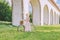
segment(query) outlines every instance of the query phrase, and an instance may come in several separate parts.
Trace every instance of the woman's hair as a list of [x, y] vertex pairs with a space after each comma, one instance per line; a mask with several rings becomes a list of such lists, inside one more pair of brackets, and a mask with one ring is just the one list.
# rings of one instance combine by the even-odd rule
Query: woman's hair
[[29, 17], [29, 13], [28, 13], [25, 15]]
[[23, 25], [23, 20], [21, 20], [20, 23], [20, 25]]

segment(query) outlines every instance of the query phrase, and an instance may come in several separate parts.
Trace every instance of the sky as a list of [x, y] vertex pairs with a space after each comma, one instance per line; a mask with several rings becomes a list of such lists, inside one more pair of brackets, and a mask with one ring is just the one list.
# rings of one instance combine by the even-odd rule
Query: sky
[[11, 0], [5, 0], [9, 2], [9, 3], [11, 7]]
[[55, 0], [55, 1], [59, 7], [60, 9], [60, 0]]
[[60, 4], [60, 0], [55, 0], [56, 2], [56, 3]]

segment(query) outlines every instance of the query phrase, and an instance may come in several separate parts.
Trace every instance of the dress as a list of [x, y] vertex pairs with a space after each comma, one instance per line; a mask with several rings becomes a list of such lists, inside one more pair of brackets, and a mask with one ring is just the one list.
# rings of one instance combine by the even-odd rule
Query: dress
[[31, 26], [29, 20], [31, 19], [28, 17], [27, 16], [24, 22], [25, 30], [25, 31], [29, 32], [28, 31], [30, 32], [31, 30]]

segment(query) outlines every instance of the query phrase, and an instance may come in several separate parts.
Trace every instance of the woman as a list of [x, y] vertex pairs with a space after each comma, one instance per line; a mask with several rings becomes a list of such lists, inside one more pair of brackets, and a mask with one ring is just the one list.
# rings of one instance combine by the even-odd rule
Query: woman
[[26, 16], [25, 23], [24, 21], [25, 31], [31, 31], [31, 26], [29, 20], [30, 22], [29, 14], [27, 12]]

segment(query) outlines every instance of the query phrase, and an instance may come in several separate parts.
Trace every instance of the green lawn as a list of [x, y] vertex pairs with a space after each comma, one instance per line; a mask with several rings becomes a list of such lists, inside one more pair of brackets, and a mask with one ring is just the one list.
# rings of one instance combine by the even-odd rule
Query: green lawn
[[15, 27], [11, 25], [4, 24], [0, 24], [0, 40], [60, 40], [60, 25], [56, 25], [48, 26], [42, 26], [36, 27], [32, 27], [32, 32], [24, 32], [20, 31], [18, 32], [16, 27]]

